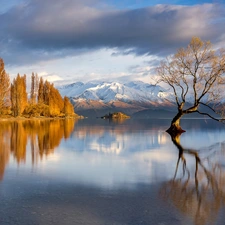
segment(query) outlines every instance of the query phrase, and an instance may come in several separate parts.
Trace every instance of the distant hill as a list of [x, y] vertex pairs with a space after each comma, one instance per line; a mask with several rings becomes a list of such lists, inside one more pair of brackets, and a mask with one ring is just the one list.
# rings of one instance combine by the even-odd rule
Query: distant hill
[[[102, 117], [100, 116], [114, 112], [121, 112], [133, 118], [173, 118], [177, 111], [177, 106], [175, 102], [173, 93], [158, 85], [154, 85], [138, 81], [128, 82], [123, 84], [116, 82], [99, 82], [95, 81], [86, 83], [78, 82], [64, 86], [58, 87], [58, 89], [61, 95], [69, 97], [74, 107], [76, 113], [90, 118]], [[196, 114], [186, 115], [185, 118], [202, 118], [202, 115]], [[204, 111], [212, 113], [209, 108], [205, 107]], [[190, 97], [188, 101], [192, 101]]]
[[66, 96], [70, 97], [72, 103], [73, 103], [76, 113], [83, 115], [87, 117], [99, 117], [108, 113], [117, 111], [122, 112], [130, 116], [135, 113], [148, 109], [170, 109], [174, 107], [173, 94], [169, 92], [162, 87], [158, 85], [154, 85], [146, 83], [139, 81], [134, 82], [130, 82], [123, 84], [116, 82], [91, 82], [85, 83], [79, 82], [64, 86], [58, 87], [58, 89], [62, 96]]
[[58, 91], [59, 90], [62, 96], [72, 97], [74, 101], [90, 100], [99, 101], [104, 103], [108, 103], [114, 101], [118, 101], [126, 103], [138, 102], [141, 104], [145, 103], [152, 104], [162, 104], [170, 102], [174, 100], [173, 94], [168, 91], [162, 87], [158, 85], [154, 85], [146, 83], [139, 81], [134, 82], [130, 82], [123, 84], [116, 82], [89, 82], [85, 83], [79, 82], [64, 86], [58, 87]]

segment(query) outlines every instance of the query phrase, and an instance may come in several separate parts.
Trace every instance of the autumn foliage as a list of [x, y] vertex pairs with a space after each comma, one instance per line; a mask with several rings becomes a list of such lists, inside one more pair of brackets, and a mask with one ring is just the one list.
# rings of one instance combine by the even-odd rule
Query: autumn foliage
[[25, 75], [21, 76], [19, 73], [13, 80], [10, 86], [10, 80], [9, 75], [5, 72], [4, 63], [3, 59], [0, 58], [0, 115], [18, 117], [22, 116], [29, 117], [38, 117], [42, 116], [47, 117], [66, 117], [75, 116], [74, 110], [73, 106], [70, 101], [67, 97], [62, 98], [59, 92], [54, 86], [54, 85], [41, 77], [40, 79], [37, 74], [32, 73], [31, 78], [31, 84], [30, 93], [27, 92], [27, 76]]
[[0, 57], [0, 115], [3, 114], [4, 114], [4, 109], [6, 109], [9, 105], [10, 89], [10, 80], [9, 76], [5, 71], [4, 67], [4, 63], [2, 59]]

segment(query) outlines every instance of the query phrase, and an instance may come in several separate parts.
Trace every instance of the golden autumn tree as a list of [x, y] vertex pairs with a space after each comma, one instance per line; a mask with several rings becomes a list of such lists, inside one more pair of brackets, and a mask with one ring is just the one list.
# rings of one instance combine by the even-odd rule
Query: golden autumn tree
[[[48, 80], [44, 81], [42, 77], [39, 79], [37, 74], [32, 73], [31, 80], [31, 84], [29, 105], [27, 101], [26, 82], [26, 75], [22, 76], [18, 74], [16, 78], [14, 78], [11, 87], [11, 107], [13, 116], [21, 116], [22, 114], [27, 117], [45, 116], [49, 117], [62, 116], [64, 113], [64, 101], [59, 92]], [[74, 113], [73, 108], [69, 100], [66, 103], [66, 111], [68, 115], [72, 115]]]
[[222, 90], [224, 89], [225, 57], [225, 51], [222, 49], [214, 50], [210, 42], [208, 41], [203, 41], [197, 37], [193, 37], [191, 41], [187, 47], [179, 49], [175, 54], [162, 61], [160, 65], [157, 69], [157, 71], [159, 78], [158, 82], [162, 82], [168, 85], [172, 89], [177, 107], [177, 113], [172, 120], [170, 128], [166, 131], [169, 133], [175, 133], [184, 132], [180, 126], [180, 121], [181, 117], [187, 114], [196, 113], [207, 116], [215, 120], [220, 121], [224, 118], [218, 119], [215, 115], [218, 111], [218, 107], [215, 107], [216, 103], [219, 103], [223, 94]]
[[42, 77], [41, 77], [39, 81], [38, 94], [38, 103], [44, 103], [44, 81]]
[[18, 74], [16, 78], [14, 78], [13, 82], [11, 85], [11, 99], [12, 113], [14, 117], [21, 116], [27, 104], [27, 100], [26, 83], [26, 75], [22, 76], [21, 76]]
[[0, 58], [0, 115], [3, 114], [4, 109], [8, 106], [10, 97], [10, 80], [9, 76], [6, 72], [4, 67], [4, 63], [3, 59]]
[[38, 103], [36, 112], [37, 111], [38, 111], [40, 115], [53, 117], [61, 115], [62, 112], [63, 114], [64, 108], [64, 102], [59, 92], [54, 86], [55, 85], [51, 84], [48, 80], [44, 81], [42, 77], [41, 77], [39, 81], [38, 90]]
[[54, 86], [53, 84], [50, 85], [49, 102], [49, 108], [50, 116], [58, 116], [63, 112], [64, 108], [64, 102], [59, 92]]
[[73, 106], [70, 101], [68, 97], [65, 96], [64, 99], [64, 113], [66, 117], [69, 116], [75, 115], [74, 114], [74, 110]]
[[31, 78], [31, 87], [30, 92], [29, 105], [28, 103], [23, 113], [26, 117], [33, 117], [40, 116], [40, 114], [43, 110], [41, 106], [42, 105], [37, 104], [38, 96], [39, 83], [39, 79], [38, 74], [36, 74], [32, 73]]
[[44, 104], [49, 105], [49, 101], [50, 95], [51, 86], [50, 82], [46, 80], [44, 83], [43, 90], [43, 94]]
[[31, 80], [31, 84], [30, 99], [29, 103], [24, 112], [25, 115], [29, 117], [46, 116], [48, 117], [49, 115], [49, 99], [48, 101], [49, 95], [49, 89], [50, 83], [47, 81], [44, 82], [43, 78], [41, 77], [39, 80], [38, 74], [36, 74], [32, 73]]

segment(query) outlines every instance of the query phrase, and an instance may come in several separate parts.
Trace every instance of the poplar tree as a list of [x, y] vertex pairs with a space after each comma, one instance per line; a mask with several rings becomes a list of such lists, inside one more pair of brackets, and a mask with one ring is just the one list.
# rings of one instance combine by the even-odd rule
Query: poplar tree
[[64, 112], [65, 116], [72, 116], [74, 114], [74, 110], [73, 106], [70, 101], [68, 97], [65, 96], [64, 99]]
[[21, 76], [18, 74], [16, 78], [14, 78], [13, 82], [11, 85], [11, 96], [12, 112], [15, 117], [17, 116], [21, 116], [27, 104], [27, 100], [26, 83], [26, 75], [22, 76]]
[[9, 76], [6, 72], [4, 67], [4, 63], [3, 59], [0, 58], [0, 115], [3, 114], [3, 111], [5, 107], [9, 104], [10, 90], [10, 80]]
[[49, 101], [50, 93], [51, 85], [49, 81], [48, 83], [47, 79], [44, 83], [43, 90], [43, 94], [44, 104], [49, 105]]
[[49, 107], [50, 115], [52, 116], [56, 116], [60, 115], [61, 112], [63, 112], [64, 106], [64, 102], [59, 92], [56, 88], [55, 89], [53, 84], [50, 85], [49, 103]]

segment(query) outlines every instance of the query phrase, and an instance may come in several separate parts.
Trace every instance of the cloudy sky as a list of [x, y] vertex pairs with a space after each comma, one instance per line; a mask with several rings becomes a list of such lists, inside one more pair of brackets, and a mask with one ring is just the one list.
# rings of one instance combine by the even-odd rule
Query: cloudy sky
[[154, 66], [167, 55], [175, 52], [177, 48], [187, 45], [192, 36], [197, 36], [205, 40], [209, 40], [216, 46], [225, 46], [225, 0], [219, 0], [150, 0], [0, 0], [0, 57], [4, 59], [6, 66], [6, 70], [12, 78], [18, 73], [30, 75], [33, 71], [57, 84], [79, 81], [99, 80], [114, 81], [142, 80], [151, 83], [151, 78], [154, 74]]

